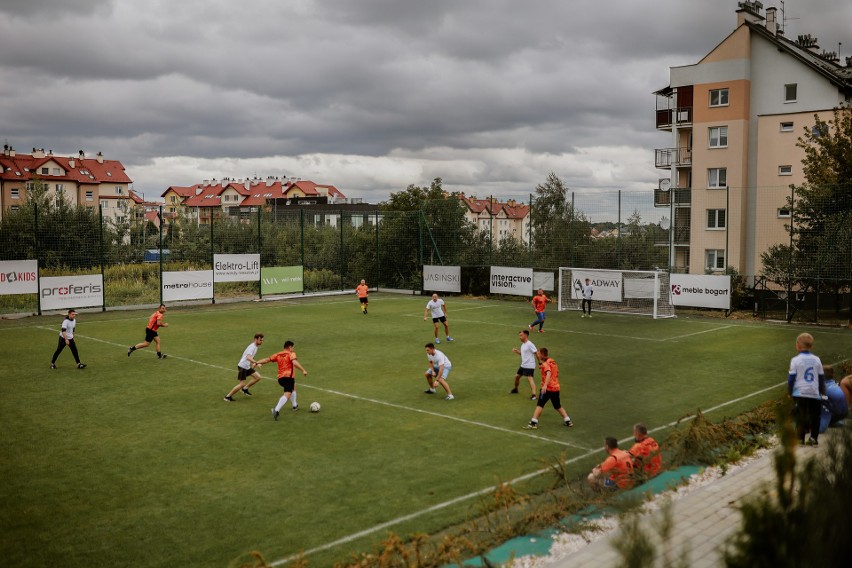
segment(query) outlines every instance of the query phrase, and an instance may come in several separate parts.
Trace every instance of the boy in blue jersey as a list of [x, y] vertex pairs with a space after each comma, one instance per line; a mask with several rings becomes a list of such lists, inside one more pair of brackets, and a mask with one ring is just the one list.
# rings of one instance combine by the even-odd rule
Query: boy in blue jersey
[[824, 371], [820, 358], [810, 352], [814, 340], [811, 334], [803, 333], [797, 337], [796, 344], [798, 354], [791, 359], [788, 377], [788, 393], [792, 396], [794, 403], [794, 415], [800, 443], [805, 444], [805, 431], [810, 430], [808, 445], [817, 446], [820, 426], [821, 398], [825, 393], [825, 378]]

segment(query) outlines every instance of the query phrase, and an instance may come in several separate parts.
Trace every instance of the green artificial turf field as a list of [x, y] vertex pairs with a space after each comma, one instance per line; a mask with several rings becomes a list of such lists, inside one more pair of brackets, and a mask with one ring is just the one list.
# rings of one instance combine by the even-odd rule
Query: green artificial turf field
[[[153, 346], [127, 357], [127, 346], [142, 341], [149, 311], [80, 313], [76, 340], [87, 369], [77, 370], [68, 349], [60, 356], [57, 370], [48, 369], [62, 315], [0, 322], [0, 429], [3, 444], [0, 471], [5, 484], [0, 520], [0, 552], [7, 566], [225, 566], [255, 549], [278, 566], [304, 551], [311, 566], [327, 566], [372, 548], [391, 531], [403, 535], [434, 532], [475, 515], [483, 496], [501, 481], [515, 481], [518, 491], [538, 491], [549, 485], [543, 463], [565, 451], [578, 478], [603, 457], [603, 437], [628, 438], [633, 422], [644, 421], [660, 440], [672, 422], [700, 408], [714, 420], [740, 413], [780, 394], [800, 327], [693, 318], [663, 319], [602, 314], [584, 320], [575, 312], [549, 312], [545, 333], [530, 336], [559, 363], [562, 400], [576, 426], [567, 430], [551, 407], [545, 408], [538, 431], [523, 430], [535, 406], [523, 384], [520, 395], [508, 394], [518, 365], [518, 332], [535, 318], [525, 302], [446, 298], [452, 342], [438, 345], [454, 363], [450, 381], [457, 400], [424, 394], [425, 343], [432, 340], [432, 324], [422, 320], [427, 297], [371, 293], [369, 315], [362, 315], [354, 295], [259, 303], [170, 307], [161, 336], [167, 359], [157, 360]], [[297, 375], [300, 411], [286, 407], [277, 423], [269, 413], [282, 389], [271, 379], [254, 386], [251, 399], [238, 393], [234, 404], [221, 400], [236, 382], [236, 362], [256, 331], [267, 335], [258, 357], [271, 355], [289, 338], [309, 376]], [[827, 364], [852, 357], [852, 332], [814, 328], [815, 351]], [[306, 410], [313, 400], [323, 404], [317, 415]], [[274, 380], [274, 364], [260, 371]]]

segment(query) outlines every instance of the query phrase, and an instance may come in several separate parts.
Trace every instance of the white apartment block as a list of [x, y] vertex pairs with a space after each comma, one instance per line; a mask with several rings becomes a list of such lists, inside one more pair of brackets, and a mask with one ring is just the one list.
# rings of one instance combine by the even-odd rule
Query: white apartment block
[[833, 109], [852, 100], [852, 68], [848, 57], [843, 66], [835, 53], [821, 52], [815, 38], [800, 35], [795, 41], [784, 36], [776, 7], [763, 8], [761, 1], [739, 2], [736, 28], [696, 64], [670, 68], [670, 84], [657, 92], [656, 127], [671, 134], [671, 147], [656, 149], [655, 166], [671, 173], [660, 180], [660, 188], [655, 194], [655, 205], [672, 208], [673, 229], [670, 246], [672, 270], [691, 273], [721, 272], [730, 265], [746, 276], [761, 273], [760, 255], [773, 244], [790, 242], [784, 225], [791, 222], [785, 199], [791, 194], [790, 185], [805, 182], [801, 163], [805, 152], [795, 144], [806, 128], [814, 127], [814, 114], [827, 121], [833, 117]]

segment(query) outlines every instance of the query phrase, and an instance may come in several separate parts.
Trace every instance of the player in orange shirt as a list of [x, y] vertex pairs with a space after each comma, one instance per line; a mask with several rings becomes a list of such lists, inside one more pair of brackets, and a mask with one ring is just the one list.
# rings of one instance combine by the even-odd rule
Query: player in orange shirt
[[538, 294], [532, 298], [531, 304], [533, 305], [536, 315], [536, 320], [528, 326], [528, 327], [531, 332], [537, 324], [539, 327], [539, 333], [543, 333], [543, 326], [545, 321], [546, 315], [545, 311], [547, 303], [551, 301], [545, 294], [542, 288], [538, 288]]
[[294, 411], [298, 409], [297, 396], [295, 385], [294, 368], [301, 370], [305, 377], [308, 373], [304, 367], [298, 362], [296, 354], [293, 350], [294, 342], [287, 340], [283, 346], [283, 350], [263, 359], [257, 361], [257, 368], [269, 362], [276, 362], [278, 366], [278, 382], [284, 391], [275, 408], [272, 409], [273, 418], [277, 421], [281, 410], [289, 399], [290, 400]]
[[542, 380], [542, 384], [536, 407], [532, 418], [529, 423], [524, 428], [533, 430], [538, 428], [538, 420], [547, 402], [550, 401], [555, 409], [562, 417], [566, 427], [572, 427], [573, 423], [564, 408], [562, 407], [560, 399], [560, 387], [558, 378], [559, 374], [557, 363], [549, 357], [547, 347], [538, 349]]
[[626, 451], [618, 449], [618, 441], [612, 437], [606, 437], [605, 442], [605, 449], [609, 455], [601, 464], [595, 467], [588, 477], [588, 481], [593, 489], [605, 489], [611, 491], [629, 488], [633, 486], [633, 464], [631, 455]]
[[633, 432], [635, 443], [629, 451], [632, 457], [634, 469], [646, 479], [649, 479], [655, 476], [660, 472], [662, 463], [662, 458], [659, 445], [653, 438], [648, 435], [647, 427], [642, 423], [637, 423], [633, 428]]
[[357, 287], [356, 286], [355, 292], [360, 302], [362, 313], [367, 316], [368, 313], [368, 292], [369, 288], [366, 284], [364, 279], [362, 279]]
[[145, 333], [145, 341], [130, 347], [127, 354], [129, 358], [133, 352], [138, 349], [142, 349], [148, 347], [153, 340], [156, 344], [156, 350], [158, 358], [162, 359], [168, 357], [161, 352], [161, 347], [160, 338], [157, 331], [161, 327], [168, 327], [169, 323], [163, 322], [164, 315], [166, 311], [166, 305], [160, 304], [159, 308], [150, 316]]

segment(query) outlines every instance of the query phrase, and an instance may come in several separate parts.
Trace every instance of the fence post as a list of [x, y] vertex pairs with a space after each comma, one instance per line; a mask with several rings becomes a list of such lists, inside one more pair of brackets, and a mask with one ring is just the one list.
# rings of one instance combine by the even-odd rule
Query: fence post
[[529, 193], [529, 210], [528, 233], [528, 251], [530, 262], [530, 267], [534, 267], [535, 262], [532, 243], [533, 210], [533, 197], [532, 193]]
[[103, 226], [103, 218], [102, 209], [98, 206], [99, 218], [99, 260], [103, 286], [102, 295], [102, 311], [105, 311], [105, 302], [106, 290], [104, 274], [104, 249]]
[[791, 206], [790, 210], [791, 216], [789, 249], [788, 256], [788, 268], [787, 279], [786, 302], [785, 306], [786, 310], [785, 318], [788, 323], [791, 321], [792, 317], [790, 306], [790, 298], [792, 291], [792, 275], [793, 253], [795, 222], [795, 196], [794, 187], [791, 183], [790, 188], [791, 192], [790, 197]]
[[345, 255], [344, 252], [344, 237], [343, 233], [344, 229], [344, 223], [343, 218], [344, 214], [343, 210], [339, 210], [339, 231], [340, 235], [339, 240], [339, 261], [340, 283], [341, 292], [344, 288]]
[[261, 272], [261, 279], [259, 283], [259, 299], [263, 299], [262, 288], [262, 243], [261, 220], [261, 206], [259, 203], [257, 210], [257, 233], [258, 253], [261, 264], [260, 268]]
[[306, 293], [305, 278], [304, 279], [305, 271], [305, 254], [304, 231], [304, 209], [300, 209], [300, 253], [301, 263], [303, 270], [303, 289], [302, 294], [304, 295]]
[[378, 210], [375, 213], [375, 224], [374, 222], [375, 230], [376, 254], [376, 288], [378, 289], [380, 282], [381, 269], [380, 250], [379, 229], [378, 225], [379, 219]]
[[489, 198], [489, 266], [493, 266], [493, 239], [494, 235], [493, 228], [493, 195], [490, 195]]
[[159, 226], [159, 280], [160, 302], [161, 306], [163, 303], [163, 287], [162, 283], [163, 277], [163, 227], [164, 223], [163, 214], [163, 206], [158, 206]]
[[215, 254], [214, 233], [214, 211], [211, 207], [210, 218], [210, 240], [211, 244], [210, 249], [210, 261], [211, 269], [213, 269], [213, 295], [211, 303], [215, 305], [215, 262], [214, 258]]
[[40, 254], [39, 241], [38, 204], [34, 203], [33, 212], [34, 210], [34, 250], [37, 263], [37, 281], [38, 285], [37, 296], [37, 311], [38, 315], [42, 315], [41, 302], [40, 277], [40, 267], [41, 263]]
[[622, 212], [621, 208], [622, 204], [621, 197], [621, 191], [619, 188], [617, 196], [617, 227], [616, 252], [616, 268], [621, 268], [621, 255], [622, 233]]

